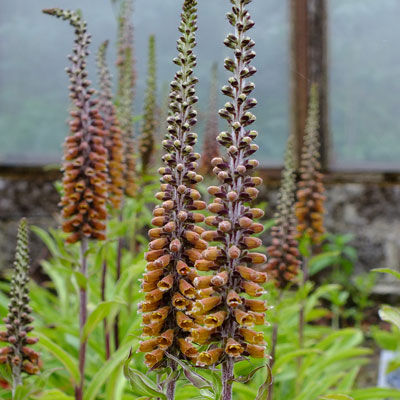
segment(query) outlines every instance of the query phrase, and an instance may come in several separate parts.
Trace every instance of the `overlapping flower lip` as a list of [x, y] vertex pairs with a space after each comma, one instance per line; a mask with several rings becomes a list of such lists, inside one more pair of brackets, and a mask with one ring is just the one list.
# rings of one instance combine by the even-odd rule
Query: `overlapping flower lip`
[[[190, 332], [196, 330], [200, 341], [208, 341], [213, 330], [201, 328], [197, 331], [196, 310], [201, 301], [195, 281], [199, 275], [194, 267], [195, 261], [201, 258], [201, 252], [207, 248], [207, 242], [200, 237], [205, 230], [195, 224], [204, 221], [204, 215], [198, 212], [207, 208], [195, 186], [203, 178], [196, 172], [199, 155], [193, 151], [197, 136], [192, 130], [196, 122], [196, 112], [193, 107], [197, 101], [195, 94], [196, 79], [193, 74], [196, 58], [193, 53], [195, 42], [197, 2], [193, 0], [185, 0], [180, 28], [181, 36], [178, 42], [179, 56], [173, 60], [180, 68], [171, 84], [170, 102], [170, 115], [168, 119], [168, 131], [162, 144], [165, 151], [163, 158], [165, 166], [159, 169], [161, 176], [161, 190], [154, 196], [163, 203], [154, 209], [152, 224], [156, 227], [149, 230], [150, 243], [145, 258], [148, 263], [142, 282], [142, 289], [145, 293], [145, 300], [141, 305], [141, 310], [146, 313], [143, 316], [143, 335], [157, 338], [156, 342], [151, 338], [142, 342], [140, 350], [146, 352], [145, 359], [147, 366], [152, 369], [167, 365], [169, 359], [165, 357], [165, 351], [182, 359], [196, 360], [198, 353], [196, 347], [188, 339]], [[215, 316], [218, 324], [221, 317]]]

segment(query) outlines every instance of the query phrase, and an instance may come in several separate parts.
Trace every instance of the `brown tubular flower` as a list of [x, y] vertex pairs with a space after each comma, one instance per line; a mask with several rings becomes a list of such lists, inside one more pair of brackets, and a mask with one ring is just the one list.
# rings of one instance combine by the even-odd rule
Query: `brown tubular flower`
[[104, 221], [107, 215], [105, 205], [107, 198], [107, 151], [104, 145], [105, 130], [103, 120], [96, 106], [97, 100], [92, 99], [95, 90], [90, 87], [91, 82], [87, 79], [86, 60], [89, 53], [88, 48], [92, 38], [87, 32], [86, 23], [77, 12], [55, 8], [46, 10], [42, 12], [68, 21], [75, 30], [76, 37], [72, 55], [68, 56], [72, 65], [66, 69], [70, 79], [70, 97], [73, 103], [74, 110], [70, 112], [72, 118], [70, 124], [71, 135], [67, 137], [65, 141], [63, 169], [64, 173], [63, 182], [64, 195], [61, 200], [62, 213], [64, 220], [63, 231], [70, 234], [66, 242], [73, 243], [85, 238], [105, 240], [105, 226]]
[[155, 136], [157, 128], [156, 115], [157, 106], [156, 101], [157, 88], [156, 85], [156, 66], [155, 43], [155, 36], [151, 35], [149, 39], [148, 71], [146, 97], [144, 102], [143, 123], [140, 141], [140, 149], [142, 174], [146, 174], [154, 152]]
[[[255, 56], [253, 49], [255, 42], [245, 34], [254, 25], [245, 6], [251, 2], [248, 0], [232, 0], [232, 12], [227, 14], [228, 20], [235, 29], [235, 33], [228, 35], [224, 43], [234, 51], [235, 59], [225, 58], [225, 68], [233, 74], [229, 79], [229, 85], [223, 87], [221, 91], [231, 99], [219, 113], [229, 123], [230, 131], [220, 133], [216, 140], [228, 150], [225, 158], [219, 157], [212, 159], [213, 171], [221, 182], [221, 186], [209, 186], [208, 193], [216, 198], [207, 208], [217, 215], [205, 218], [206, 224], [218, 229], [206, 232], [201, 236], [208, 240], [220, 242], [219, 246], [207, 248], [202, 254], [202, 259], [197, 263], [202, 269], [206, 266], [210, 269], [216, 269], [219, 277], [210, 282], [216, 294], [212, 298], [218, 297], [222, 300], [211, 309], [211, 313], [222, 311], [226, 312], [226, 317], [221, 327], [217, 328], [217, 336], [224, 353], [217, 361], [222, 363], [225, 399], [231, 398], [231, 386], [229, 382], [233, 376], [233, 364], [243, 356], [253, 354], [247, 351], [246, 337], [241, 334], [240, 328], [254, 325], [260, 320], [259, 316], [253, 315], [250, 308], [241, 294], [245, 293], [251, 296], [259, 296], [264, 292], [259, 283], [265, 282], [266, 274], [256, 270], [255, 265], [266, 263], [266, 255], [248, 251], [261, 245], [261, 241], [251, 235], [263, 231], [262, 225], [254, 221], [264, 215], [262, 210], [249, 207], [248, 203], [256, 199], [258, 192], [256, 188], [263, 181], [258, 177], [249, 175], [258, 164], [257, 160], [249, 158], [259, 147], [252, 142], [258, 133], [248, 128], [256, 119], [250, 110], [258, 103], [254, 98], [248, 97], [254, 88], [254, 84], [248, 80], [257, 70], [249, 64]], [[209, 307], [201, 309], [196, 302], [192, 310], [207, 313]], [[224, 274], [228, 276], [225, 284]]]
[[[181, 35], [178, 41], [178, 56], [172, 61], [180, 67], [171, 83], [170, 100], [170, 115], [168, 119], [168, 132], [162, 144], [167, 153], [163, 156], [164, 166], [159, 171], [162, 176], [161, 191], [155, 196], [164, 203], [154, 209], [152, 222], [155, 227], [149, 231], [151, 241], [145, 257], [148, 262], [142, 285], [146, 300], [140, 305], [143, 312], [144, 336], [158, 336], [158, 348], [153, 350], [152, 342], [140, 347], [152, 349], [145, 357], [148, 368], [156, 368], [167, 365], [167, 359], [163, 355], [165, 350], [176, 356], [191, 359], [196, 358], [198, 350], [186, 339], [189, 330], [196, 329], [197, 323], [183, 312], [193, 309], [193, 300], [198, 295], [193, 283], [197, 275], [193, 265], [201, 256], [201, 252], [206, 246], [206, 242], [199, 236], [205, 231], [195, 224], [204, 220], [203, 215], [195, 211], [204, 209], [206, 205], [200, 198], [200, 193], [195, 189], [195, 185], [202, 180], [202, 176], [196, 173], [197, 161], [201, 156], [193, 151], [197, 136], [192, 130], [197, 121], [193, 105], [199, 100], [195, 95], [195, 85], [198, 80], [193, 74], [193, 69], [196, 64], [196, 57], [193, 53], [193, 49], [196, 45], [195, 37], [197, 17], [197, 0], [185, 0], [179, 29]], [[209, 304], [201, 304], [208, 309]], [[155, 317], [162, 314], [162, 318]]]
[[29, 261], [28, 232], [27, 221], [22, 219], [19, 226], [17, 239], [17, 243], [13, 274], [11, 282], [11, 289], [9, 294], [10, 300], [8, 308], [9, 311], [7, 316], [4, 320], [6, 331], [0, 333], [0, 341], [8, 343], [7, 347], [0, 348], [0, 364], [6, 363], [11, 367], [13, 378], [13, 388], [22, 384], [21, 372], [24, 372], [31, 375], [39, 373], [40, 363], [39, 354], [29, 346], [36, 343], [39, 339], [26, 335], [33, 330], [32, 324], [33, 320], [31, 314], [32, 310], [29, 305], [29, 292], [28, 288], [29, 276]]
[[311, 89], [310, 96], [309, 112], [307, 121], [300, 167], [301, 178], [298, 184], [297, 198], [297, 202], [295, 206], [295, 211], [298, 222], [297, 228], [299, 238], [304, 236], [310, 239], [312, 245], [316, 245], [320, 243], [324, 231], [323, 221], [325, 196], [324, 195], [323, 175], [320, 171], [319, 150], [320, 145], [318, 135], [319, 126], [318, 121], [319, 112], [318, 93], [317, 85], [313, 85]]
[[118, 72], [117, 109], [117, 114], [123, 136], [126, 166], [125, 173], [125, 194], [130, 197], [134, 197], [137, 192], [136, 149], [134, 136], [133, 115], [133, 103], [135, 92], [136, 73], [134, 68], [133, 31], [133, 26], [131, 21], [133, 10], [133, 0], [123, 0], [120, 9], [118, 24], [118, 42], [117, 40], [118, 52], [117, 66]]
[[204, 134], [204, 139], [201, 163], [200, 170], [204, 176], [211, 175], [212, 171], [212, 167], [211, 163], [212, 159], [219, 156], [219, 150], [217, 145], [216, 147], [216, 138], [218, 134], [218, 116], [216, 111], [217, 109], [218, 89], [217, 88], [218, 83], [217, 74], [217, 63], [214, 63], [212, 67], [212, 76], [210, 92], [208, 116], [206, 123]]
[[104, 41], [99, 47], [97, 57], [97, 62], [99, 78], [99, 110], [104, 122], [104, 129], [106, 133], [105, 144], [108, 151], [109, 185], [109, 195], [108, 199], [115, 209], [120, 209], [122, 203], [125, 183], [124, 182], [125, 165], [124, 160], [124, 153], [122, 135], [116, 115], [116, 111], [112, 99], [112, 81], [110, 72], [106, 60], [106, 54], [108, 45], [108, 41]]
[[267, 249], [270, 258], [266, 266], [267, 271], [274, 280], [276, 286], [282, 288], [286, 287], [288, 283], [294, 280], [298, 273], [301, 262], [296, 237], [296, 221], [294, 213], [295, 191], [296, 187], [295, 176], [294, 151], [294, 137], [290, 136], [288, 140], [284, 168], [282, 174], [282, 179], [278, 202], [276, 218], [276, 225], [272, 227], [271, 233], [272, 235], [272, 244]]

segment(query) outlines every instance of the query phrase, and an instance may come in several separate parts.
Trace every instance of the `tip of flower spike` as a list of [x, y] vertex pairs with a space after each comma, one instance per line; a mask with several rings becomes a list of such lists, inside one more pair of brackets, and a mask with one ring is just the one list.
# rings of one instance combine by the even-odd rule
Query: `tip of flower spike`
[[56, 15], [58, 13], [59, 9], [55, 8], [49, 8], [47, 9], [42, 9], [42, 12], [46, 14], [52, 15]]

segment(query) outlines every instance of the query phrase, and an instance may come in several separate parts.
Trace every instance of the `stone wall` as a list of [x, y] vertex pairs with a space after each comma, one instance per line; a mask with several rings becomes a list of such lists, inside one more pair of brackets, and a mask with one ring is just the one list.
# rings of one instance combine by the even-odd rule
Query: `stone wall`
[[[336, 183], [328, 182], [327, 187], [327, 207], [326, 226], [329, 232], [336, 233], [353, 233], [355, 238], [352, 244], [359, 251], [359, 261], [355, 271], [362, 272], [378, 267], [390, 267], [400, 270], [400, 184], [384, 185], [380, 183]], [[32, 176], [0, 177], [0, 265], [4, 268], [12, 263], [16, 231], [19, 219], [24, 216], [28, 218], [30, 223], [42, 227], [57, 226], [58, 209], [57, 205], [59, 198], [53, 183], [55, 177], [48, 174], [39, 174]], [[263, 189], [260, 197], [268, 202], [267, 216], [272, 217], [277, 197], [277, 180], [266, 184]], [[33, 267], [38, 268], [38, 261], [46, 254], [46, 250], [40, 241], [32, 234], [32, 253]], [[385, 292], [398, 290], [391, 283], [390, 278], [389, 281], [381, 281], [376, 290]]]
[[[14, 255], [16, 234], [19, 221], [22, 217], [26, 217], [30, 225], [35, 225], [45, 228], [52, 226], [56, 226], [56, 221], [55, 217], [58, 211], [57, 204], [59, 200], [58, 194], [54, 186], [54, 174], [18, 174], [0, 177], [0, 268], [3, 269], [9, 267], [13, 261]], [[31, 234], [31, 249], [32, 269], [34, 273], [38, 270], [39, 264], [39, 260], [47, 256], [47, 250], [41, 241], [33, 234]]]

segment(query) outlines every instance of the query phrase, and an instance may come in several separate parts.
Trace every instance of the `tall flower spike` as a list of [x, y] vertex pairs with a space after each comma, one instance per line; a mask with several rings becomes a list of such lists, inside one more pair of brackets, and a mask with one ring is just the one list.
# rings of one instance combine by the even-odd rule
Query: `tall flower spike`
[[131, 197], [135, 196], [137, 191], [136, 148], [134, 136], [133, 115], [133, 103], [135, 92], [136, 73], [134, 68], [133, 31], [133, 26], [131, 21], [133, 10], [133, 0], [123, 0], [121, 4], [118, 27], [118, 57], [117, 61], [118, 77], [117, 104], [117, 113], [123, 135], [126, 167], [125, 174], [125, 194]]
[[277, 287], [282, 288], [286, 287], [288, 283], [294, 280], [298, 273], [300, 264], [300, 255], [296, 238], [296, 221], [294, 213], [295, 194], [296, 186], [294, 155], [294, 137], [291, 135], [288, 140], [284, 168], [282, 174], [282, 180], [279, 194], [276, 218], [276, 225], [272, 227], [272, 245], [267, 248], [270, 258], [266, 266], [267, 271]]
[[90, 87], [91, 83], [87, 78], [86, 60], [89, 53], [88, 48], [92, 38], [87, 32], [86, 23], [77, 12], [55, 8], [42, 11], [68, 21], [75, 30], [76, 37], [72, 55], [68, 56], [72, 65], [66, 69], [70, 79], [70, 95], [74, 108], [70, 113], [72, 118], [69, 124], [71, 133], [65, 140], [63, 169], [64, 173], [63, 180], [64, 195], [61, 200], [62, 214], [64, 219], [63, 228], [64, 232], [69, 233], [68, 242], [73, 243], [85, 238], [105, 240], [105, 226], [104, 221], [107, 215], [105, 205], [107, 198], [107, 151], [104, 145], [105, 130], [103, 120], [97, 108], [97, 100], [92, 99], [95, 90]]
[[143, 122], [142, 131], [140, 141], [140, 150], [142, 165], [142, 173], [145, 175], [150, 164], [153, 155], [156, 130], [157, 130], [156, 113], [157, 108], [156, 99], [157, 92], [156, 81], [156, 66], [155, 43], [155, 36], [151, 35], [149, 39], [148, 69], [147, 86], [146, 95], [144, 103]]
[[31, 314], [32, 310], [29, 305], [29, 291], [28, 287], [29, 277], [29, 261], [28, 232], [27, 221], [23, 218], [20, 223], [18, 231], [16, 252], [14, 264], [13, 276], [11, 282], [11, 289], [9, 294], [10, 300], [8, 308], [9, 311], [7, 316], [4, 320], [6, 331], [0, 333], [0, 341], [8, 343], [7, 347], [0, 348], [0, 364], [8, 363], [12, 370], [14, 388], [22, 383], [21, 373], [25, 372], [30, 375], [38, 373], [40, 364], [39, 354], [29, 346], [36, 343], [39, 339], [26, 335], [33, 330], [32, 324], [33, 320]]
[[219, 150], [217, 145], [216, 147], [216, 138], [218, 134], [218, 118], [217, 109], [218, 89], [217, 90], [218, 81], [217, 75], [218, 69], [218, 64], [214, 63], [212, 67], [212, 78], [211, 82], [209, 103], [208, 116], [205, 127], [203, 148], [200, 171], [204, 175], [211, 175], [212, 171], [212, 167], [211, 163], [212, 159], [219, 156]]
[[150, 237], [149, 251], [146, 255], [147, 269], [144, 275], [142, 287], [145, 294], [145, 300], [141, 307], [144, 313], [143, 320], [144, 325], [143, 334], [152, 337], [141, 343], [140, 350], [146, 352], [145, 361], [148, 368], [157, 368], [168, 364], [164, 354], [165, 350], [176, 356], [182, 354], [189, 359], [197, 357], [197, 351], [191, 343], [185, 340], [189, 332], [195, 325], [195, 321], [183, 313], [190, 309], [197, 294], [192, 282], [197, 276], [193, 265], [200, 258], [201, 252], [206, 246], [206, 242], [199, 237], [205, 230], [195, 225], [204, 220], [203, 215], [195, 211], [205, 209], [206, 205], [200, 198], [200, 193], [195, 189], [195, 185], [202, 180], [202, 176], [196, 173], [197, 161], [201, 156], [193, 151], [197, 136], [192, 130], [197, 121], [194, 105], [198, 100], [195, 94], [195, 85], [198, 80], [192, 73], [197, 61], [192, 49], [196, 46], [195, 36], [197, 17], [197, 0], [184, 0], [179, 30], [181, 35], [178, 41], [178, 56], [172, 61], [180, 67], [171, 83], [170, 100], [170, 115], [168, 119], [168, 132], [162, 144], [166, 152], [162, 159], [165, 165], [159, 171], [162, 176], [161, 191], [156, 194], [156, 198], [163, 201], [162, 205], [154, 208], [152, 224], [156, 226], [148, 232]]
[[299, 237], [305, 236], [309, 238], [312, 244], [316, 245], [320, 243], [324, 231], [323, 221], [325, 196], [324, 195], [323, 175], [320, 171], [319, 150], [320, 145], [319, 141], [318, 132], [319, 127], [318, 122], [319, 111], [318, 92], [317, 84], [311, 86], [308, 120], [307, 121], [301, 160], [299, 188], [297, 192], [297, 202], [295, 207], [295, 211], [298, 222], [297, 228]]
[[[261, 253], [248, 251], [261, 246], [261, 240], [252, 235], [263, 230], [263, 225], [254, 221], [263, 215], [262, 209], [250, 208], [248, 203], [256, 199], [258, 194], [257, 186], [262, 183], [261, 178], [249, 175], [259, 162], [249, 157], [259, 148], [252, 140], [257, 136], [257, 132], [248, 128], [256, 119], [251, 110], [258, 102], [249, 96], [255, 85], [248, 80], [257, 71], [250, 63], [255, 56], [253, 49], [255, 42], [245, 34], [254, 24], [245, 6], [252, 0], [231, 0], [233, 5], [232, 10], [227, 16], [230, 23], [235, 29], [235, 33], [228, 35], [224, 43], [234, 51], [235, 59], [225, 58], [225, 68], [233, 74], [229, 79], [229, 85], [223, 87], [222, 92], [231, 99], [219, 113], [229, 124], [229, 132], [221, 132], [216, 140], [228, 150], [226, 156], [213, 159], [214, 172], [221, 182], [220, 186], [210, 186], [207, 191], [216, 198], [207, 208], [217, 215], [206, 218], [206, 224], [217, 229], [203, 233], [202, 237], [207, 240], [220, 242], [219, 246], [206, 248], [197, 264], [198, 269], [216, 269], [217, 271], [207, 286], [213, 288], [213, 295], [195, 303], [192, 313], [204, 316], [203, 322], [206, 327], [214, 326], [216, 331], [210, 341], [218, 339], [223, 352], [219, 357], [213, 359], [213, 363], [222, 363], [224, 390], [223, 399], [231, 399], [231, 382], [233, 378], [233, 364], [243, 356], [264, 357], [263, 341], [258, 333], [247, 329], [256, 324], [264, 324], [264, 313], [266, 307], [263, 301], [250, 299], [240, 296], [244, 294], [253, 297], [261, 296], [264, 292], [261, 284], [266, 281], [266, 274], [257, 270], [257, 265], [265, 263], [267, 257]], [[219, 297], [221, 302], [213, 302], [212, 308], [201, 305]], [[222, 325], [220, 319], [215, 319], [215, 314], [222, 312]]]
[[97, 56], [97, 60], [99, 79], [99, 109], [104, 121], [104, 129], [106, 133], [105, 144], [108, 151], [109, 183], [109, 200], [115, 209], [119, 209], [122, 203], [125, 184], [124, 179], [125, 168], [122, 135], [116, 115], [115, 107], [113, 103], [112, 86], [112, 78], [106, 60], [106, 54], [108, 46], [108, 41], [104, 41], [99, 47]]

